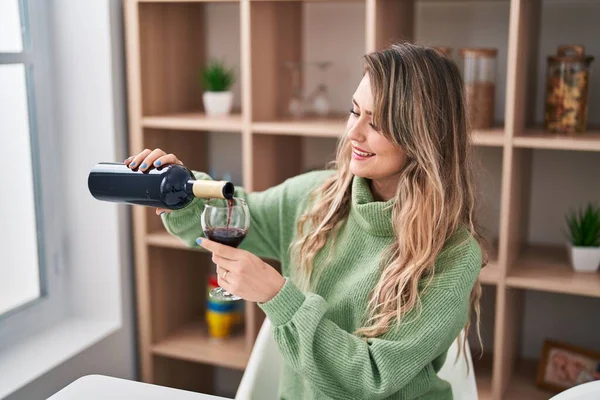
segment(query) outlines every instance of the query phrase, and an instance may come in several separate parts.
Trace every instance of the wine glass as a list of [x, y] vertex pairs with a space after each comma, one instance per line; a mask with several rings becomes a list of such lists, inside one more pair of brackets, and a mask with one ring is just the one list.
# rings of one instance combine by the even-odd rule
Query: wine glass
[[[240, 198], [233, 198], [230, 200], [210, 199], [205, 205], [201, 218], [201, 223], [204, 234], [208, 239], [225, 245], [237, 248], [241, 243], [247, 234], [250, 224], [250, 213], [246, 202]], [[210, 291], [210, 296], [216, 300], [227, 301], [231, 301], [240, 300], [241, 298], [230, 293], [221, 287], [217, 287]]]
[[302, 92], [301, 83], [302, 64], [299, 62], [288, 61], [283, 64], [290, 70], [292, 79], [291, 84], [291, 95], [288, 103], [287, 110], [288, 115], [294, 118], [301, 118], [304, 114], [304, 100]]
[[320, 72], [320, 81], [317, 87], [314, 92], [310, 96], [310, 101], [312, 104], [313, 111], [318, 115], [322, 117], [326, 117], [329, 113], [330, 109], [330, 100], [328, 88], [326, 82], [327, 73], [327, 69], [333, 64], [329, 61], [322, 61], [320, 62], [316, 62], [314, 63]]

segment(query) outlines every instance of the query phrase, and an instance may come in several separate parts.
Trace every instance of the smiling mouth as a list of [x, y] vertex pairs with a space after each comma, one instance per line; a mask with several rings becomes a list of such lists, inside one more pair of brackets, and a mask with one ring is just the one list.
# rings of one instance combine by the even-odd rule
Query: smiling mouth
[[353, 148], [353, 155], [357, 158], [364, 159], [369, 158], [375, 155], [374, 153], [370, 153], [361, 151], [355, 148]]

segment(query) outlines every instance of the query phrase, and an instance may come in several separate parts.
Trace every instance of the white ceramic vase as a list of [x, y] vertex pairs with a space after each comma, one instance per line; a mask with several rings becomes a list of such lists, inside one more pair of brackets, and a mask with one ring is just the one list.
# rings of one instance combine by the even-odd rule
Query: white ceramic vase
[[229, 91], [219, 92], [213, 92], [207, 91], [203, 93], [203, 99], [204, 107], [206, 115], [211, 116], [222, 116], [230, 114], [232, 108], [233, 100], [233, 92]]
[[569, 252], [571, 264], [574, 270], [578, 272], [596, 272], [600, 264], [600, 247], [591, 247], [575, 246], [569, 245]]

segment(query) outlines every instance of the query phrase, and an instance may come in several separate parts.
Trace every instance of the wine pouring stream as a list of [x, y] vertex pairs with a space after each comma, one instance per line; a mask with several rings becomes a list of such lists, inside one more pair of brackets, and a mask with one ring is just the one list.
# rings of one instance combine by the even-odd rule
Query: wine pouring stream
[[[103, 201], [122, 203], [174, 210], [182, 209], [191, 203], [194, 198], [209, 199], [205, 204], [200, 221], [205, 236], [210, 240], [233, 247], [239, 247], [249, 230], [250, 216], [246, 202], [242, 199], [234, 197], [234, 185], [227, 181], [197, 180], [189, 169], [181, 165], [173, 164], [141, 171], [137, 169], [131, 169], [123, 163], [102, 162], [95, 165], [91, 170], [88, 177], [88, 189], [94, 198]], [[240, 300], [240, 298], [227, 292], [222, 288], [218, 287], [210, 291], [210, 296], [217, 300], [226, 301]]]

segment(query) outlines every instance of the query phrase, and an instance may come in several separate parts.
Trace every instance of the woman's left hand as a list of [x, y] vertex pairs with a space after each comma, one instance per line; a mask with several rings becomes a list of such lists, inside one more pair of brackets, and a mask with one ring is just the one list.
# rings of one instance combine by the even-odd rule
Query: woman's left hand
[[285, 279], [272, 267], [250, 252], [221, 244], [204, 238], [198, 238], [197, 243], [204, 248], [212, 253], [212, 261], [218, 266], [217, 271], [219, 285], [227, 291], [248, 301], [264, 303], [269, 301], [278, 293], [285, 283]]

